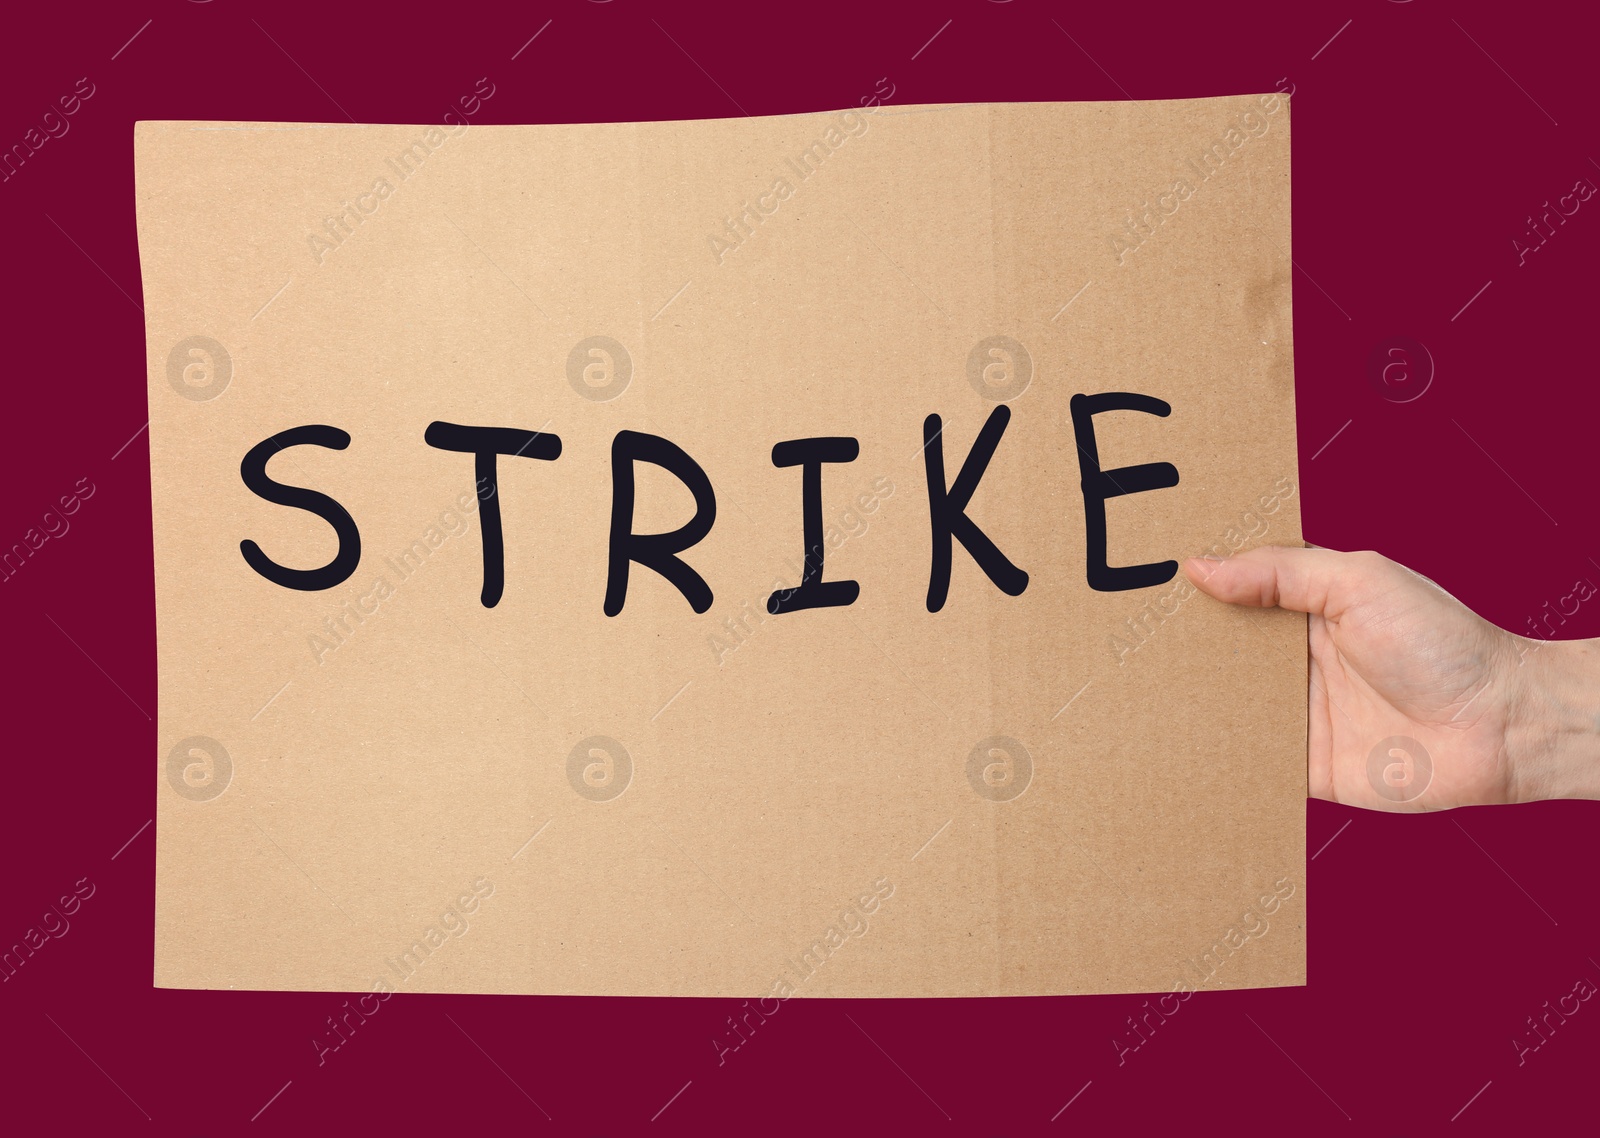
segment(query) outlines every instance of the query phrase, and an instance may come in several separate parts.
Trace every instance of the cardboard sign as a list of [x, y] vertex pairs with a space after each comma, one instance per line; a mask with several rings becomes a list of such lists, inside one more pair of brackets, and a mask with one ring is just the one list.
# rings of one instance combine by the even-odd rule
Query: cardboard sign
[[1274, 95], [1154, 103], [915, 107], [702, 122], [552, 126], [141, 123], [136, 133], [139, 235], [146, 303], [160, 679], [156, 984], [169, 987], [402, 991], [731, 996], [941, 996], [1170, 990], [1304, 982], [1304, 618], [1226, 609], [1176, 574], [1181, 556], [1300, 539], [1291, 346], [1288, 103]]

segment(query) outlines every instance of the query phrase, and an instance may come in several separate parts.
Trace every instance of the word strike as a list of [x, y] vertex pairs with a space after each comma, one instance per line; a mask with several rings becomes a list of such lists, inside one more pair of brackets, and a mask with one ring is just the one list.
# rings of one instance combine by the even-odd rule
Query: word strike
[[[616, 617], [624, 608], [631, 566], [636, 563], [657, 572], [679, 591], [697, 615], [710, 609], [714, 594], [705, 579], [679, 556], [706, 537], [716, 518], [716, 497], [706, 473], [688, 453], [665, 437], [625, 430], [616, 433], [611, 446], [612, 502], [604, 613]], [[941, 417], [931, 413], [922, 424], [931, 531], [931, 568], [926, 602], [929, 613], [942, 610], [948, 595], [954, 541], [959, 541], [996, 587], [1011, 597], [1024, 593], [1030, 575], [1014, 564], [965, 512], [1010, 422], [1010, 409], [1003, 404], [992, 411], [951, 484], [946, 480]], [[1109, 411], [1133, 411], [1164, 417], [1172, 411], [1166, 401], [1135, 393], [1112, 392], [1071, 397], [1070, 406], [1079, 461], [1086, 522], [1086, 579], [1092, 590], [1111, 592], [1158, 586], [1176, 576], [1176, 560], [1120, 567], [1108, 566], [1106, 501], [1117, 496], [1177, 486], [1180, 477], [1174, 465], [1163, 462], [1101, 470], [1093, 417]], [[266, 474], [267, 461], [278, 452], [306, 444], [339, 450], [349, 447], [352, 436], [335, 426], [312, 424], [286, 429], [253, 446], [240, 463], [244, 486], [266, 501], [314, 513], [334, 529], [339, 547], [331, 562], [316, 569], [294, 569], [275, 562], [251, 539], [239, 543], [246, 564], [270, 582], [294, 590], [317, 591], [337, 587], [357, 571], [362, 543], [356, 521], [340, 503], [319, 491], [282, 484]], [[464, 425], [435, 421], [425, 429], [424, 442], [435, 449], [472, 455], [480, 510], [483, 556], [482, 605], [494, 608], [504, 592], [504, 545], [497, 487], [497, 467], [500, 456], [553, 462], [561, 456], [563, 444], [557, 435], [514, 428]], [[778, 442], [771, 452], [775, 468], [801, 468], [802, 532], [806, 553], [798, 586], [771, 593], [766, 607], [772, 615], [853, 604], [861, 593], [858, 581], [823, 579], [823, 465], [852, 462], [859, 454], [859, 441], [851, 437], [814, 437]], [[647, 534], [634, 532], [635, 465], [648, 462], [672, 473], [692, 493], [696, 511], [686, 523], [671, 532]]]

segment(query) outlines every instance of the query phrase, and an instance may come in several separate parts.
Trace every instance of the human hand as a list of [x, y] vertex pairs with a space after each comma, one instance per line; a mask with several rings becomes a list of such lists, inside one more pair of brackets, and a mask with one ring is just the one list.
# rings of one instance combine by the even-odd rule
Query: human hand
[[[1420, 811], [1558, 797], [1600, 797], [1600, 652], [1593, 641], [1547, 642], [1516, 636], [1480, 618], [1429, 580], [1374, 552], [1347, 553], [1315, 548], [1261, 547], [1224, 560], [1188, 559], [1184, 572], [1201, 591], [1226, 602], [1309, 613], [1310, 660], [1308, 782], [1313, 797], [1374, 809]], [[1426, 760], [1404, 745], [1379, 746], [1398, 737], [1421, 744]]]

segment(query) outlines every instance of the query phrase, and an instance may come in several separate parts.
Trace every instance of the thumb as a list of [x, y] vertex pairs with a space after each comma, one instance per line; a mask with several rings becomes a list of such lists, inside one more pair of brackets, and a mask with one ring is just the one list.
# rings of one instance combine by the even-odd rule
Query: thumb
[[1375, 555], [1310, 548], [1267, 546], [1241, 553], [1224, 560], [1189, 558], [1183, 564], [1184, 571], [1195, 586], [1212, 597], [1228, 603], [1260, 607], [1276, 607], [1337, 618], [1348, 603], [1355, 586], [1369, 575], [1364, 559]]

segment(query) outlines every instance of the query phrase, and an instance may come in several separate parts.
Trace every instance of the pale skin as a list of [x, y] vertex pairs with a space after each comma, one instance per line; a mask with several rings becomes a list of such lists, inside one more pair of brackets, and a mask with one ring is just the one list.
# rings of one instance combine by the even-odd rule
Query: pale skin
[[[1309, 674], [1308, 786], [1311, 796], [1370, 809], [1413, 812], [1556, 798], [1600, 798], [1600, 640], [1537, 641], [1507, 632], [1479, 617], [1431, 581], [1376, 553], [1265, 546], [1222, 560], [1188, 559], [1183, 571], [1200, 590], [1224, 602], [1309, 613]], [[1392, 801], [1373, 786], [1368, 757], [1381, 742], [1394, 736], [1417, 740], [1432, 761], [1432, 777], [1425, 790], [1409, 801]]]

